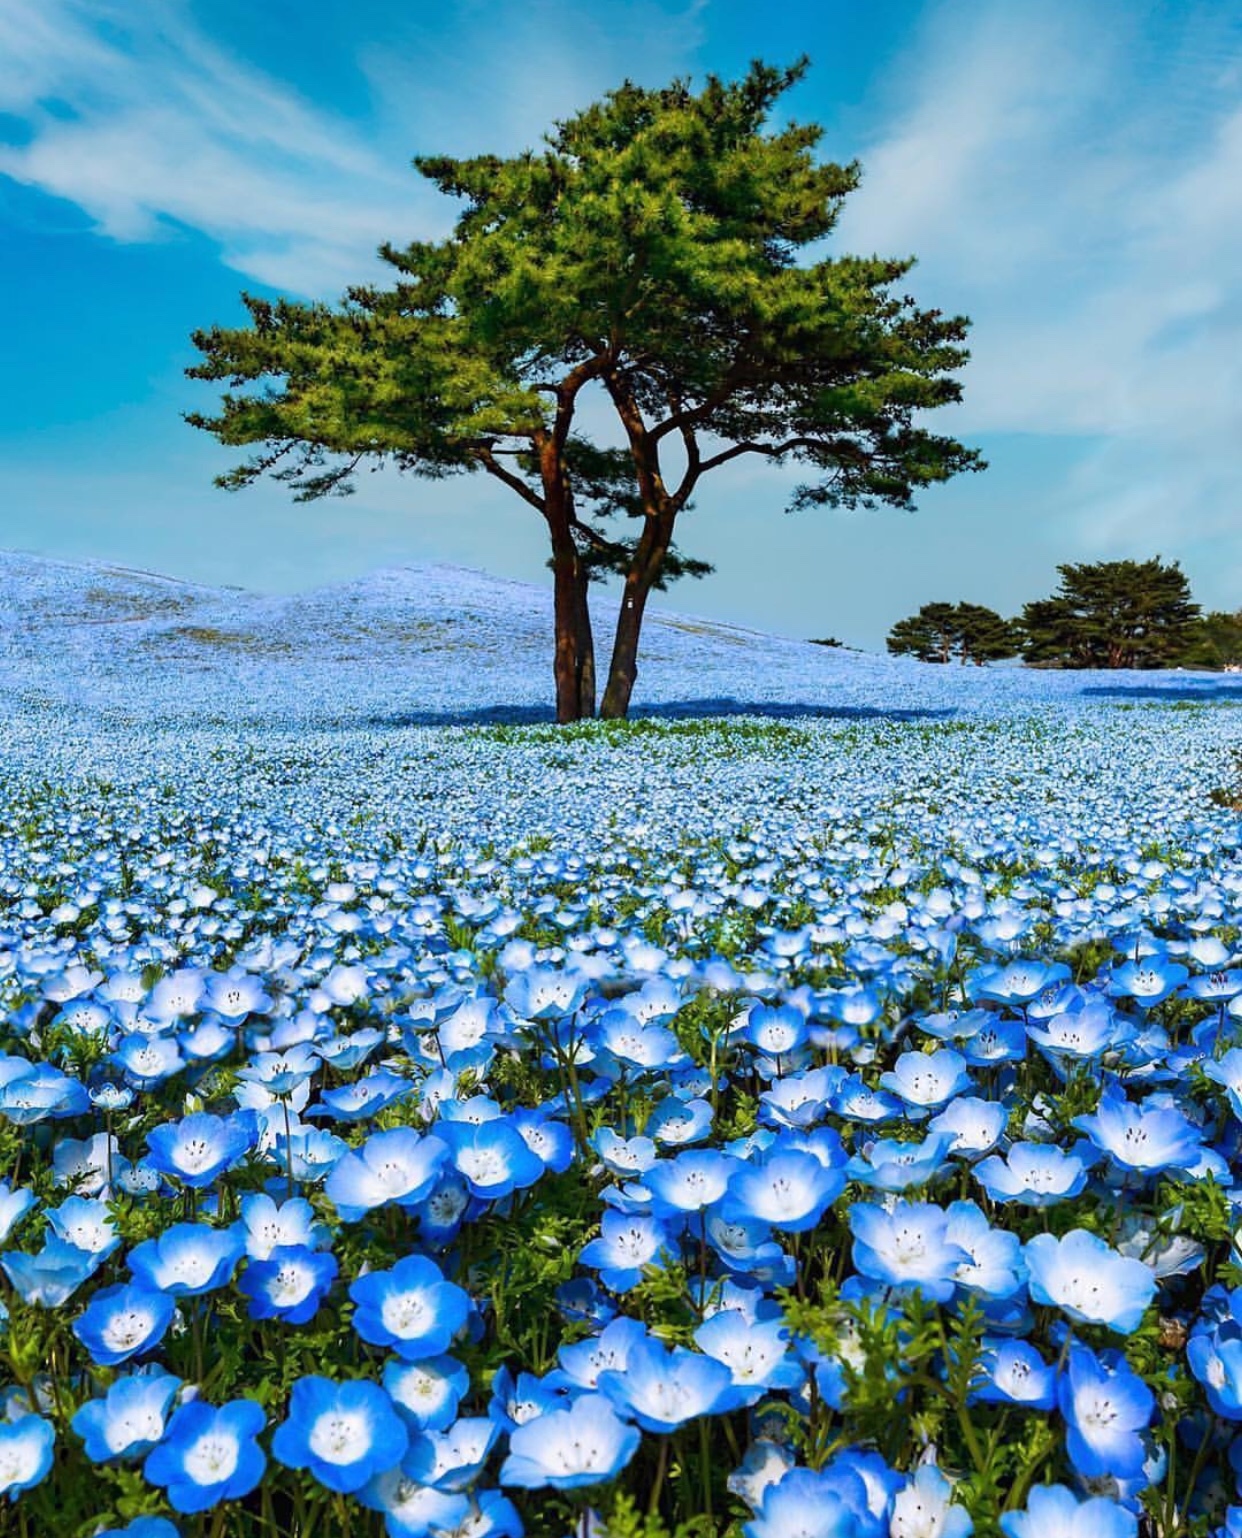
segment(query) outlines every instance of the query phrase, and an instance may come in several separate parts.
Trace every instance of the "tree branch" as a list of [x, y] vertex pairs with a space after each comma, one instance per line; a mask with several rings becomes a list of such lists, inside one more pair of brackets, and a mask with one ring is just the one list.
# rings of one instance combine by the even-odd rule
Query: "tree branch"
[[520, 496], [529, 504], [546, 516], [545, 501], [523, 480], [498, 462], [490, 445], [479, 445], [470, 450], [487, 471]]

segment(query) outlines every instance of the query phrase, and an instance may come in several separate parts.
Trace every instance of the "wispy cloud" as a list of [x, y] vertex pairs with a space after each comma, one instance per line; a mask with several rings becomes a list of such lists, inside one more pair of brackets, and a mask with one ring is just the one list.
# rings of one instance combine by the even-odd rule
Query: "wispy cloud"
[[[565, 25], [564, 6], [546, 0], [497, 16], [496, 7], [465, 4], [454, 24], [474, 36], [454, 39], [443, 31], [444, 17], [426, 17], [363, 52], [358, 62], [374, 86], [377, 120], [366, 130], [219, 47], [178, 0], [9, 0], [0, 10], [0, 110], [25, 126], [19, 143], [0, 144], [0, 173], [80, 206], [104, 234], [120, 241], [151, 240], [179, 224], [216, 240], [226, 264], [261, 282], [307, 295], [331, 296], [368, 274], [378, 243], [440, 232], [452, 208], [409, 170], [414, 150], [516, 150], [534, 142], [554, 114], [571, 110], [614, 82], [617, 63], [680, 67], [697, 37], [698, 0], [670, 16], [646, 1], [605, 19]], [[643, 49], [644, 27], [660, 41]]]
[[[966, 401], [954, 424], [964, 432], [1069, 435], [1094, 441], [1055, 488], [1050, 521], [1082, 550], [1104, 555], [1160, 546], [1169, 554], [1213, 549], [1236, 512], [1242, 485], [1242, 284], [1236, 258], [1242, 236], [1242, 29], [1213, 7], [1133, 8], [1081, 5], [960, 7], [941, 6], [898, 78], [914, 100], [863, 155], [867, 178], [842, 226], [841, 239], [851, 246], [920, 254], [915, 288], [975, 317]], [[1229, 579], [1242, 582], [1237, 548]]]

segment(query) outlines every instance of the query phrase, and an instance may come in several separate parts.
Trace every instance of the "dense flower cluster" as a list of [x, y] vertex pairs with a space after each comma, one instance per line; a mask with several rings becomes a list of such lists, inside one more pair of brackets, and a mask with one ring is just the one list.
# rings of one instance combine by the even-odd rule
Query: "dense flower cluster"
[[[4, 1297], [0, 1493], [37, 1533], [215, 1534], [385, 1533], [397, 1538], [588, 1534], [727, 1533], [752, 1538], [1110, 1537], [1242, 1525], [1242, 1284], [1234, 1238], [1242, 1219], [1242, 870], [1235, 819], [1206, 798], [1228, 723], [1161, 710], [1053, 729], [1047, 720], [639, 733], [554, 774], [612, 794], [615, 811], [536, 826], [522, 784], [548, 786], [547, 736], [450, 736], [418, 782], [409, 763], [336, 755], [282, 787], [278, 753], [205, 740], [146, 766], [121, 753], [116, 778], [44, 783], [32, 758], [16, 765], [0, 831], [0, 1267]], [[1186, 751], [1142, 776], [1144, 746], [1177, 726]], [[452, 800], [451, 780], [472, 753], [495, 781]], [[411, 784], [441, 784], [444, 804], [409, 815]]]

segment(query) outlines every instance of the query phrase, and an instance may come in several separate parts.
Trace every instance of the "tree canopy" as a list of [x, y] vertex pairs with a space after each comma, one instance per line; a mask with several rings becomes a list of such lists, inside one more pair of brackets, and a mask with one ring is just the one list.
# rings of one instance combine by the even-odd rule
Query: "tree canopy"
[[1020, 650], [1020, 641], [1013, 625], [991, 609], [977, 604], [936, 602], [923, 605], [916, 614], [896, 622], [886, 639], [887, 650], [893, 655], [911, 655], [922, 661], [947, 664], [956, 657], [959, 662], [981, 664], [1014, 656]]
[[[822, 129], [794, 122], [768, 129], [776, 102], [806, 71], [804, 59], [784, 70], [756, 62], [738, 82], [711, 77], [697, 94], [683, 80], [653, 91], [628, 82], [551, 130], [542, 148], [512, 157], [418, 157], [415, 168], [462, 207], [448, 237], [380, 248], [395, 277], [390, 287], [353, 287], [338, 306], [244, 297], [250, 325], [208, 328], [193, 337], [204, 358], [190, 374], [227, 385], [219, 413], [188, 418], [229, 446], [258, 445], [256, 453], [218, 481], [235, 489], [270, 473], [304, 500], [347, 491], [361, 466], [386, 464], [427, 479], [481, 471], [503, 484], [545, 524], [554, 572], [558, 719], [593, 714], [596, 682], [587, 582], [603, 570], [622, 576], [624, 588], [602, 713], [625, 715], [637, 670], [638, 641], [648, 593], [672, 577], [705, 569], [679, 553], [673, 535], [706, 476], [745, 455], [803, 468], [791, 507], [909, 505], [921, 489], [982, 465], [976, 452], [921, 425], [921, 413], [959, 399], [967, 321], [919, 306], [898, 290], [911, 259], [820, 254], [860, 170], [815, 158]], [[602, 392], [616, 431], [599, 442], [582, 425], [586, 392]]]
[[1145, 561], [1123, 560], [1058, 566], [1061, 587], [1053, 596], [1025, 605], [1020, 622], [1024, 638], [1023, 654], [1028, 662], [1065, 667], [1098, 668], [1151, 668], [1180, 664], [1194, 635], [1199, 608], [1192, 599], [1188, 580], [1176, 562], [1166, 563], [1158, 557]]

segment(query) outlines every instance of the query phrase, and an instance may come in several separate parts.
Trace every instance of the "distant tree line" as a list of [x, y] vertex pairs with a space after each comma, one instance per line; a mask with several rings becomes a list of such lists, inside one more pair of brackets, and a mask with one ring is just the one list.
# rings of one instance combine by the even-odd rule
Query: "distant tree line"
[[1060, 586], [1052, 596], [1025, 604], [1021, 616], [1009, 620], [984, 605], [933, 601], [894, 625], [887, 638], [888, 652], [936, 663], [982, 664], [1019, 656], [1030, 665], [1072, 668], [1131, 668], [1188, 667], [1214, 669], [1242, 667], [1242, 611], [1204, 613], [1192, 598], [1188, 581], [1177, 562], [1166, 563], [1157, 557], [1141, 562], [1130, 560], [1060, 565]]

